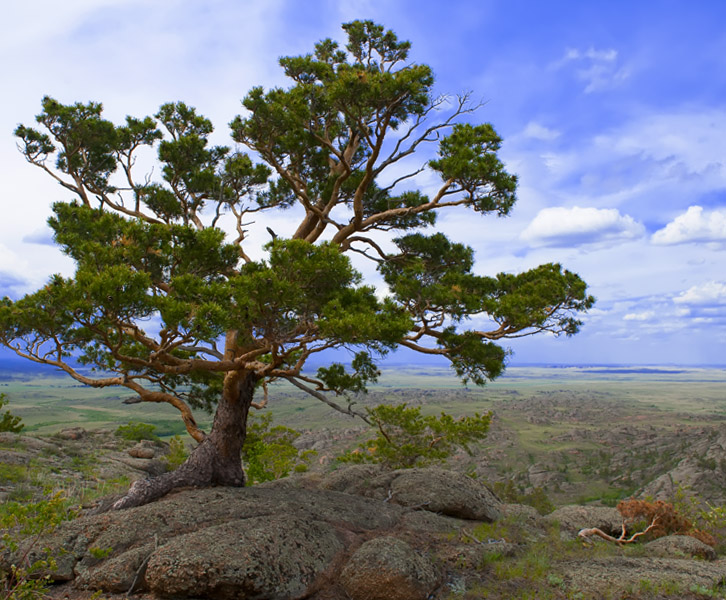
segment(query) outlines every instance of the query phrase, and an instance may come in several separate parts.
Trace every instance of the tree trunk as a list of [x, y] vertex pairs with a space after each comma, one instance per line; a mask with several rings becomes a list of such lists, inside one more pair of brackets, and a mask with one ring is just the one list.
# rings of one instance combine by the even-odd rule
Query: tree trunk
[[238, 487], [245, 486], [245, 477], [241, 462], [241, 450], [246, 436], [247, 418], [254, 394], [257, 378], [250, 372], [231, 372], [226, 375], [222, 396], [218, 404], [211, 432], [192, 452], [188, 459], [176, 470], [153, 478], [135, 481], [126, 495], [112, 505], [113, 510], [129, 508], [149, 503], [180, 487], [204, 487], [216, 485]]

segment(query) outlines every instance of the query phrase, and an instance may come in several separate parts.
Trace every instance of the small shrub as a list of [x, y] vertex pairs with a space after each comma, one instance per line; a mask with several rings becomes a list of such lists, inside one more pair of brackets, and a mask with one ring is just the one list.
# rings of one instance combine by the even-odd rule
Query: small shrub
[[18, 483], [26, 480], [28, 475], [27, 468], [22, 465], [17, 465], [4, 463], [0, 463], [0, 484], [13, 483]]
[[726, 506], [714, 506], [694, 495], [688, 495], [685, 487], [678, 485], [673, 498], [673, 504], [676, 510], [687, 517], [698, 531], [705, 532], [714, 539], [717, 551], [721, 554], [725, 550], [724, 541], [726, 534]]
[[357, 448], [338, 457], [339, 462], [354, 463], [377, 463], [393, 469], [420, 467], [443, 461], [451, 455], [456, 448], [462, 448], [469, 453], [469, 445], [486, 437], [491, 419], [491, 414], [469, 416], [456, 419], [443, 412], [439, 417], [421, 415], [419, 407], [408, 407], [405, 403], [397, 406], [380, 405], [372, 409], [367, 408], [368, 416], [376, 429], [373, 437], [362, 443]]
[[89, 554], [94, 558], [100, 560], [107, 558], [113, 553], [113, 548], [109, 547], [105, 548], [95, 547], [90, 547], [88, 550]]
[[285, 477], [292, 472], [305, 472], [308, 468], [308, 463], [317, 453], [312, 450], [300, 450], [293, 445], [294, 440], [300, 436], [300, 432], [284, 426], [272, 426], [272, 415], [268, 413], [257, 419], [249, 419], [246, 437], [242, 450], [242, 458], [245, 463], [248, 486]]
[[156, 425], [140, 422], [131, 421], [126, 425], [122, 425], [117, 428], [115, 435], [130, 441], [140, 441], [144, 440], [159, 441], [158, 436], [154, 433], [156, 429]]
[[55, 569], [56, 561], [48, 549], [39, 550], [37, 546], [41, 537], [50, 532], [63, 521], [77, 517], [77, 512], [69, 507], [67, 500], [62, 494], [57, 493], [39, 502], [24, 504], [13, 502], [6, 502], [0, 509], [0, 530], [4, 531], [0, 541], [0, 553], [14, 555], [14, 562], [7, 571], [0, 571], [0, 600], [32, 600], [45, 597], [50, 578], [42, 573]]
[[[21, 417], [13, 416], [10, 411], [6, 411], [0, 415], [0, 432], [20, 433], [24, 426], [21, 422]], [[6, 394], [0, 394], [0, 409], [7, 404]]]
[[545, 515], [554, 511], [556, 507], [547, 495], [543, 488], [537, 487], [528, 493], [524, 493], [518, 489], [511, 479], [506, 482], [495, 482], [492, 486], [493, 490], [502, 501], [509, 503], [523, 504], [534, 507], [540, 515]]
[[162, 461], [165, 464], [168, 471], [174, 470], [183, 464], [187, 458], [188, 454], [184, 442], [180, 436], [176, 435], [169, 440], [169, 451]]

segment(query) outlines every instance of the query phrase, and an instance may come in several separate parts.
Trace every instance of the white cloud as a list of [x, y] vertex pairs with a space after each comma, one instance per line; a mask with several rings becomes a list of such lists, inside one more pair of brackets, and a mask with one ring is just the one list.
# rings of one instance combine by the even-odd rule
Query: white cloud
[[713, 242], [726, 241], [726, 210], [705, 211], [701, 206], [694, 205], [688, 208], [686, 212], [678, 216], [663, 228], [655, 232], [651, 239], [654, 244], [667, 245], [694, 242]]
[[629, 69], [618, 66], [618, 52], [611, 48], [601, 50], [591, 47], [586, 50], [582, 50], [573, 48], [567, 49], [562, 59], [554, 63], [553, 67], [558, 68], [571, 63], [579, 65], [575, 71], [576, 77], [585, 83], [584, 93], [588, 94], [594, 92], [609, 89], [618, 85], [630, 75]]
[[550, 141], [555, 139], [561, 135], [559, 131], [551, 129], [533, 121], [530, 121], [527, 125], [522, 133], [523, 137], [546, 141]]
[[687, 111], [675, 113], [657, 113], [635, 122], [611, 135], [597, 136], [596, 143], [608, 151], [627, 156], [638, 156], [658, 161], [662, 167], [661, 176], [666, 175], [671, 178], [700, 177], [707, 175], [714, 175], [720, 178], [721, 184], [726, 183], [726, 170], [723, 158], [726, 154], [726, 110], [709, 110]]
[[710, 281], [703, 284], [694, 286], [683, 292], [673, 299], [676, 304], [684, 304], [693, 306], [706, 307], [722, 306], [726, 305], [726, 282]]
[[653, 319], [655, 316], [655, 312], [651, 310], [641, 312], [631, 313], [626, 314], [623, 318], [623, 320], [628, 321], [647, 321]]
[[637, 239], [644, 234], [644, 227], [628, 215], [621, 215], [617, 209], [600, 209], [589, 207], [584, 208], [575, 206], [571, 208], [561, 207], [546, 208], [540, 211], [534, 219], [521, 234], [521, 239], [535, 245], [555, 246], [589, 244], [612, 241]]

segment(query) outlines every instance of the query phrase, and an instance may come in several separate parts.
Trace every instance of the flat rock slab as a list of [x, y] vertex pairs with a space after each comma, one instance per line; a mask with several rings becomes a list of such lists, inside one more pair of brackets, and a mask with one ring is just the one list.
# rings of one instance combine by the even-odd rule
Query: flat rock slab
[[668, 584], [687, 593], [692, 587], [701, 587], [709, 590], [722, 583], [726, 575], [726, 560], [710, 562], [683, 559], [610, 557], [608, 558], [596, 558], [586, 561], [574, 561], [558, 565], [559, 570], [566, 573], [564, 579], [568, 589], [581, 591], [585, 593], [607, 593], [614, 598], [619, 598], [623, 594], [638, 592], [645, 584], [666, 589]]
[[[392, 532], [401, 535], [407, 519], [418, 512], [398, 505], [332, 491], [306, 489], [284, 482], [272, 482], [251, 488], [214, 488], [185, 490], [148, 505], [127, 510], [87, 516], [61, 525], [54, 534], [41, 541], [39, 547], [50, 547], [58, 558], [58, 570], [51, 575], [57, 581], [72, 581], [78, 589], [99, 589], [106, 592], [149, 591], [162, 598], [307, 598], [322, 586], [337, 582], [339, 574], [351, 554], [369, 539]], [[452, 519], [427, 512], [429, 525], [433, 530], [452, 531]], [[97, 550], [110, 551], [109, 557], [99, 560]]]

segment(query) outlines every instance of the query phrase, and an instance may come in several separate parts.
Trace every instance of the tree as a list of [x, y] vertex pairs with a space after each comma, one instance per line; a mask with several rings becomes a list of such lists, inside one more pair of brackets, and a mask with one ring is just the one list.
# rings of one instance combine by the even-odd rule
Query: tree
[[[478, 107], [468, 96], [434, 97], [431, 68], [407, 61], [410, 45], [368, 20], [343, 24], [348, 41], [343, 49], [329, 38], [317, 44], [312, 54], [279, 59], [291, 85], [286, 89], [253, 88], [243, 100], [246, 113], [230, 122], [235, 148], [210, 145], [211, 122], [182, 102], [164, 104], [153, 117], [129, 118], [121, 126], [104, 119], [99, 102], [64, 104], [45, 96], [36, 129], [21, 125], [15, 131], [25, 157], [70, 192], [71, 200], [55, 203], [49, 221], [57, 243], [78, 265], [72, 278], [53, 276], [45, 287], [18, 300], [0, 302], [0, 342], [27, 359], [59, 368], [78, 381], [94, 387], [121, 386], [135, 393], [139, 402], [162, 402], [175, 407], [198, 445], [178, 470], [134, 485], [116, 509], [145, 503], [180, 485], [245, 485], [240, 457], [249, 409], [266, 403], [268, 382], [283, 379], [345, 414], [357, 414], [346, 394], [361, 391], [378, 376], [377, 360], [397, 346], [448, 358], [459, 377], [480, 385], [502, 373], [507, 352], [495, 341], [542, 332], [571, 335], [578, 331], [577, 313], [593, 305], [582, 279], [552, 263], [521, 274], [475, 275], [472, 249], [437, 232], [426, 236], [440, 210], [460, 208], [482, 214], [507, 215], [515, 202], [516, 177], [507, 173], [497, 154], [501, 141], [491, 125], [467, 122]], [[300, 220], [292, 236], [285, 239], [269, 229], [271, 240], [261, 249], [251, 249], [250, 226], [265, 226], [264, 215], [287, 209]], [[317, 353], [343, 348], [355, 355], [349, 367], [337, 362], [312, 374], [302, 368]], [[389, 292], [383, 300], [351, 265], [351, 254], [374, 263]], [[406, 186], [424, 169], [441, 178], [432, 196]], [[137, 157], [155, 148], [160, 168], [137, 178]], [[215, 410], [210, 432], [198, 427], [191, 408]], [[404, 172], [407, 161], [428, 147], [437, 153], [421, 167]], [[467, 327], [470, 316], [490, 325], [484, 328]], [[265, 395], [260, 403], [253, 401], [257, 389]]]

